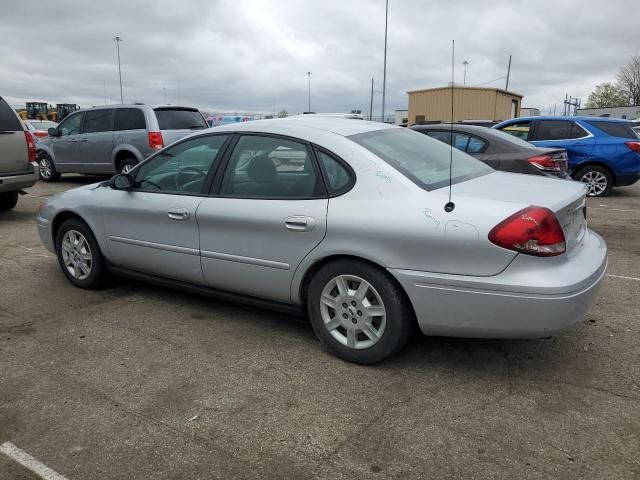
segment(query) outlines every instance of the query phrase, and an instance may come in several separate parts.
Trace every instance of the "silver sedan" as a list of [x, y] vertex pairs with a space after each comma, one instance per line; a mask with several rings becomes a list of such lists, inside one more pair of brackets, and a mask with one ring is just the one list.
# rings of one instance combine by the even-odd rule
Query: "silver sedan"
[[81, 187], [51, 198], [41, 209], [36, 221], [43, 244], [57, 255], [63, 273], [74, 286], [96, 289], [108, 274], [115, 273], [233, 300], [308, 314], [315, 333], [326, 348], [343, 359], [364, 364], [377, 362], [404, 347], [415, 325], [425, 334], [473, 337], [544, 337], [575, 323], [589, 308], [608, 264], [604, 239], [586, 228], [585, 187], [577, 182], [498, 172], [467, 155], [419, 133], [378, 123], [330, 118], [291, 118], [230, 125], [204, 131], [168, 146], [132, 170], [106, 182]]

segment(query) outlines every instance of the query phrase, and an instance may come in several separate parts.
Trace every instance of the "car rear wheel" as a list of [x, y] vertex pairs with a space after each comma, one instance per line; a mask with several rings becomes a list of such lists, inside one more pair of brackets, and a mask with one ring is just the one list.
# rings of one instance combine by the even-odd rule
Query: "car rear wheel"
[[613, 181], [612, 176], [608, 169], [595, 165], [590, 165], [579, 170], [574, 176], [575, 179], [583, 183], [587, 186], [587, 196], [606, 196], [610, 195], [613, 185]]
[[47, 153], [41, 152], [38, 159], [39, 167], [39, 173], [40, 179], [46, 182], [53, 182], [58, 180], [61, 174], [57, 173], [54, 163], [51, 158]]
[[106, 270], [103, 257], [94, 236], [88, 226], [79, 219], [69, 219], [62, 224], [56, 233], [56, 251], [59, 263], [65, 275], [73, 285], [82, 288], [91, 289], [98, 288], [103, 282], [106, 276]]
[[129, 173], [138, 163], [135, 158], [126, 158], [121, 162], [119, 170], [120, 170], [120, 173], [125, 174]]
[[0, 194], [0, 211], [7, 211], [12, 209], [16, 206], [18, 199], [18, 192], [8, 192]]
[[401, 349], [406, 344], [413, 330], [414, 322], [412, 311], [403, 291], [387, 274], [378, 268], [363, 262], [352, 260], [341, 260], [324, 265], [314, 276], [309, 287], [307, 302], [308, 313], [315, 333], [325, 348], [342, 359], [359, 364], [371, 364], [379, 362]]

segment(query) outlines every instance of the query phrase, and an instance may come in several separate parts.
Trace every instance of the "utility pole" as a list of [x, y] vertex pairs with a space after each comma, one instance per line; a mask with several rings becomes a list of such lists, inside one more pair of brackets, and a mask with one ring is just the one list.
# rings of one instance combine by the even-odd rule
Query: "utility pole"
[[163, 83], [163, 92], [164, 102], [165, 106], [167, 104], [166, 89], [165, 85]]
[[105, 106], [107, 104], [107, 100], [106, 85], [106, 79], [104, 79], [104, 102]]
[[512, 55], [509, 56], [508, 69], [506, 79], [506, 83], [505, 90], [508, 91], [509, 85], [510, 73], [511, 67]]
[[371, 81], [371, 87], [370, 104], [369, 117], [369, 121], [372, 121], [373, 108], [373, 104], [374, 84], [374, 78], [372, 78]]
[[464, 66], [463, 84], [464, 85], [466, 85], [466, 79], [467, 67], [469, 63], [469, 62], [465, 60], [465, 61], [462, 62]]
[[382, 121], [384, 124], [385, 118], [385, 111], [386, 89], [386, 79], [387, 57], [387, 44], [388, 22], [388, 12], [389, 0], [386, 0], [385, 15], [385, 24], [384, 47], [384, 57], [383, 78], [382, 101]]
[[310, 87], [311, 72], [309, 71], [307, 72], [308, 80], [308, 113], [311, 113], [311, 85]]
[[118, 68], [119, 72], [119, 74], [120, 94], [121, 100], [121, 104], [124, 103], [123, 100], [122, 80], [121, 69], [120, 53], [119, 44], [122, 40], [123, 39], [119, 36], [114, 37], [117, 47]]

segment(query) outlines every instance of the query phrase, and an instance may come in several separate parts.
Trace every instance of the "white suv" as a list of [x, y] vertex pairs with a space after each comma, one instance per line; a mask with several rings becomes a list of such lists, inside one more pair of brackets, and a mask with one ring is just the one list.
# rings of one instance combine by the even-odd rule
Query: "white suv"
[[16, 205], [19, 193], [25, 188], [33, 186], [38, 178], [38, 172], [36, 156], [35, 140], [30, 132], [26, 130], [15, 110], [0, 96], [0, 211], [10, 210]]

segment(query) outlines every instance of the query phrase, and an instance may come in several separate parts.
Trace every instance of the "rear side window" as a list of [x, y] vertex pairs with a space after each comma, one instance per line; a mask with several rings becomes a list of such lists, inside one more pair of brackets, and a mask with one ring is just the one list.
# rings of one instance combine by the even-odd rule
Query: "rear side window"
[[543, 120], [538, 123], [538, 125], [535, 136], [535, 140], [561, 140], [581, 138], [589, 134], [581, 127], [574, 122], [570, 121], [556, 120]]
[[146, 129], [146, 124], [144, 114], [141, 109], [133, 108], [122, 108], [120, 109], [116, 109], [114, 126], [113, 130], [118, 131], [129, 130]]
[[331, 195], [339, 195], [349, 190], [352, 184], [352, 176], [345, 166], [332, 156], [323, 151], [317, 151], [317, 156], [325, 174], [327, 187]]
[[629, 138], [633, 139], [637, 136], [634, 132], [631, 126], [625, 123], [615, 122], [593, 121], [588, 120], [585, 122], [597, 128], [603, 132], [615, 137], [625, 138]]
[[156, 109], [155, 112], [158, 122], [160, 130], [165, 130], [198, 129], [208, 128], [208, 125], [198, 110], [186, 109], [171, 109], [163, 108], [161, 109]]
[[92, 133], [103, 132], [112, 130], [113, 116], [113, 110], [110, 109], [106, 110], [94, 110], [86, 112], [83, 130], [84, 133]]
[[23, 126], [12, 107], [6, 103], [4, 99], [0, 98], [0, 131], [20, 131], [24, 130]]
[[523, 122], [513, 123], [501, 128], [501, 132], [502, 131], [522, 140], [528, 141], [531, 127], [530, 121]]

